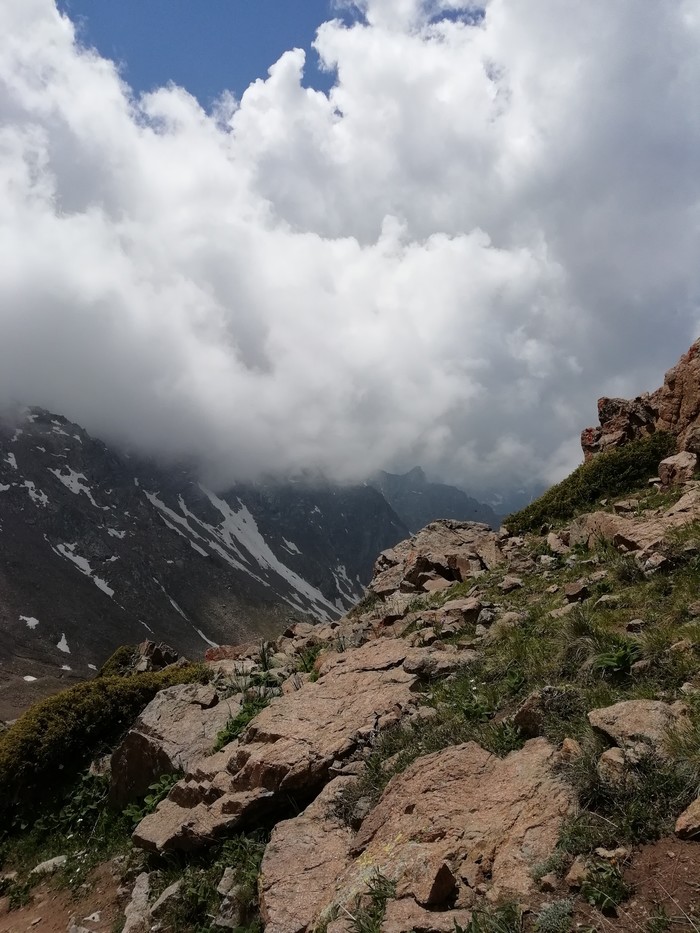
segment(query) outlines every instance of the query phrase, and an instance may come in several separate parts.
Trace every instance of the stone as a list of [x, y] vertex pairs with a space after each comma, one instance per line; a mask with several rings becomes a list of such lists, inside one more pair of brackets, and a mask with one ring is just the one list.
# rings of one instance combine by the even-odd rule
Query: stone
[[565, 584], [564, 591], [565, 597], [569, 603], [582, 602], [590, 596], [589, 589], [585, 582], [581, 581]]
[[121, 933], [147, 933], [151, 927], [149, 906], [150, 886], [150, 878], [148, 873], [142, 872], [136, 878], [130, 901], [125, 910], [125, 923]]
[[397, 896], [423, 902], [437, 909], [449, 907], [452, 884], [443, 866], [447, 866], [453, 879], [470, 877], [474, 885], [489, 881], [489, 897], [526, 896], [532, 889], [532, 868], [550, 856], [556, 845], [562, 821], [575, 810], [574, 791], [555, 775], [556, 751], [545, 739], [527, 741], [523, 748], [500, 760], [471, 741], [421, 758], [391, 780], [377, 806], [366, 816], [353, 843], [354, 861], [337, 883], [336, 903], [340, 906], [349, 905], [365, 888], [377, 867], [396, 884]]
[[149, 912], [151, 917], [158, 919], [164, 913], [167, 906], [170, 902], [178, 897], [183, 884], [183, 879], [178, 879], [165, 889], [150, 908]]
[[642, 659], [642, 660], [635, 662], [631, 665], [630, 671], [633, 676], [640, 676], [642, 675], [651, 668], [651, 661], [648, 659]]
[[422, 586], [426, 580], [441, 578], [449, 582], [464, 581], [498, 565], [503, 559], [497, 535], [486, 525], [474, 522], [461, 522], [453, 520], [439, 520], [431, 523], [409, 539], [382, 553], [375, 564], [374, 575], [368, 590], [384, 600], [407, 587]]
[[689, 806], [678, 818], [675, 825], [675, 833], [682, 839], [696, 839], [700, 834], [700, 799], [695, 799]]
[[634, 619], [629, 621], [626, 625], [627, 632], [634, 633], [640, 633], [646, 625], [645, 621], [641, 619]]
[[687, 714], [688, 708], [682, 703], [669, 704], [656, 700], [631, 700], [620, 702], [609, 707], [592, 710], [588, 715], [589, 722], [595, 728], [601, 731], [625, 751], [631, 761], [635, 761], [649, 752], [653, 752], [663, 757], [665, 753], [665, 743], [668, 730], [677, 725]]
[[577, 604], [575, 602], [571, 602], [566, 604], [563, 606], [553, 610], [549, 612], [550, 617], [554, 619], [559, 619], [563, 618], [568, 615], [572, 612], [577, 608]]
[[262, 862], [259, 885], [260, 909], [267, 933], [294, 933], [311, 928], [318, 915], [333, 900], [335, 880], [346, 870], [351, 861], [352, 832], [332, 815], [332, 809], [340, 794], [352, 779], [340, 777], [331, 782], [316, 799], [300, 816], [277, 823], [273, 831]]
[[112, 756], [110, 798], [116, 805], [121, 806], [145, 794], [149, 786], [163, 774], [187, 771], [196, 760], [211, 752], [218, 733], [241, 708], [241, 697], [233, 698], [220, 702], [212, 685], [187, 684], [174, 686], [159, 692], [140, 715]]
[[59, 855], [55, 857], [42, 862], [35, 866], [30, 873], [32, 875], [49, 875], [53, 874], [61, 868], [65, 866], [68, 860], [66, 855]]
[[543, 695], [542, 691], [538, 690], [530, 694], [523, 702], [514, 715], [512, 720], [513, 724], [518, 728], [523, 735], [529, 738], [533, 738], [541, 735], [543, 730], [545, 713], [543, 703]]
[[542, 892], [549, 893], [556, 891], [559, 885], [559, 880], [556, 874], [552, 873], [548, 873], [541, 877], [539, 883], [539, 887]]
[[577, 889], [581, 887], [585, 880], [587, 875], [587, 869], [585, 861], [581, 856], [577, 856], [565, 877], [565, 881], [568, 886], [573, 889]]
[[449, 619], [458, 619], [465, 624], [475, 623], [479, 618], [483, 608], [480, 599], [476, 597], [468, 597], [470, 598], [447, 600], [437, 613], [437, 620], [441, 621]]
[[563, 741], [560, 750], [560, 757], [565, 762], [571, 762], [581, 757], [583, 750], [581, 745], [577, 740], [567, 736]]
[[625, 752], [620, 748], [614, 747], [604, 751], [601, 755], [598, 761], [597, 768], [599, 774], [602, 779], [610, 783], [619, 783], [625, 780], [626, 775], [628, 768], [628, 761]]
[[548, 547], [553, 553], [561, 556], [569, 553], [570, 549], [568, 545], [565, 541], [563, 535], [551, 532], [547, 535], [546, 542]]
[[658, 472], [663, 486], [667, 487], [675, 485], [680, 485], [692, 479], [697, 468], [698, 460], [697, 455], [688, 451], [683, 451], [675, 455], [667, 458], [660, 462]]
[[410, 930], [414, 933], [453, 933], [457, 929], [467, 929], [471, 916], [471, 912], [463, 909], [448, 910], [439, 912], [427, 910], [419, 905], [411, 898], [393, 900], [388, 903], [384, 919], [381, 927], [382, 933], [405, 933]]
[[635, 498], [629, 498], [631, 499], [620, 500], [614, 503], [613, 506], [614, 511], [618, 514], [625, 514], [635, 512], [639, 506], [639, 500]]
[[595, 849], [594, 854], [600, 859], [607, 861], [618, 863], [624, 863], [629, 858], [630, 850], [624, 847], [618, 847], [614, 849], [608, 849], [601, 847]]
[[499, 616], [495, 622], [484, 635], [484, 644], [490, 644], [502, 637], [505, 633], [521, 624], [524, 618], [524, 614], [517, 612], [507, 612]]
[[510, 575], [506, 575], [502, 581], [498, 586], [503, 593], [509, 593], [524, 586], [523, 580], [518, 577]]

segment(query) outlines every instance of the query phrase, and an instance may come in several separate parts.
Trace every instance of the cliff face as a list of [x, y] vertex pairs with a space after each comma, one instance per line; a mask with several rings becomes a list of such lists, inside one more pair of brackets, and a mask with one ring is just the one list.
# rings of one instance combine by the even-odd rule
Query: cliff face
[[580, 438], [586, 460], [605, 450], [621, 446], [638, 437], [642, 437], [657, 431], [665, 431], [677, 437], [679, 451], [688, 451], [696, 454], [700, 453], [700, 340], [697, 340], [673, 368], [666, 373], [663, 386], [652, 393], [646, 393], [632, 400], [604, 398], [598, 400], [599, 426], [586, 428]]

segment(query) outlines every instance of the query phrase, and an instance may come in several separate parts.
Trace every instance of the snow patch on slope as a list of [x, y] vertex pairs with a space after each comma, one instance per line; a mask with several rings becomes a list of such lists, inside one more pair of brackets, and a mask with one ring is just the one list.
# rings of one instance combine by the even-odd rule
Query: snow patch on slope
[[228, 503], [203, 486], [200, 487], [214, 507], [222, 514], [223, 520], [218, 529], [231, 547], [235, 540], [246, 549], [263, 569], [269, 569], [281, 576], [296, 591], [315, 606], [320, 615], [328, 619], [328, 609], [334, 616], [337, 608], [318, 590], [289, 568], [278, 559], [260, 533], [252, 514], [239, 500], [240, 509], [235, 513]]
[[96, 508], [107, 511], [108, 507], [100, 507], [95, 500], [93, 496], [90, 487], [84, 482], [87, 479], [83, 473], [78, 473], [66, 466], [66, 473], [63, 473], [59, 470], [49, 468], [49, 472], [61, 481], [73, 494], [78, 495], [84, 493], [92, 505]]
[[83, 574], [89, 577], [98, 588], [111, 598], [114, 596], [114, 590], [109, 586], [105, 580], [95, 575], [89, 562], [83, 557], [75, 553], [76, 544], [60, 544], [55, 548], [51, 548], [57, 553], [71, 561]]

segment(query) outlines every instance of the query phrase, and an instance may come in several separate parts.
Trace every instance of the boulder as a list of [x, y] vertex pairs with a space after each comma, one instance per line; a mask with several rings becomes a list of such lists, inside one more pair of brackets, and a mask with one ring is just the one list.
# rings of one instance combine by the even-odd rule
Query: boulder
[[314, 921], [333, 898], [335, 881], [347, 868], [350, 863], [352, 832], [332, 815], [334, 803], [351, 778], [339, 777], [330, 783], [313, 803], [298, 817], [278, 823], [273, 831], [262, 862], [259, 884], [260, 909], [267, 933], [297, 933], [311, 928]]
[[590, 724], [608, 736], [617, 746], [623, 750], [630, 761], [634, 761], [651, 752], [663, 757], [665, 753], [665, 744], [667, 732], [681, 721], [687, 715], [688, 707], [679, 702], [670, 705], [659, 700], [630, 700], [620, 702], [609, 707], [591, 710], [588, 715]]
[[376, 807], [366, 817], [353, 843], [354, 860], [337, 883], [336, 904], [347, 907], [362, 893], [377, 870], [396, 884], [396, 897], [412, 900], [433, 910], [445, 910], [464, 889], [486, 884], [491, 898], [527, 896], [534, 886], [531, 874], [534, 865], [545, 860], [554, 851], [563, 819], [576, 808], [573, 790], [555, 776], [552, 769], [556, 759], [555, 749], [543, 739], [534, 739], [502, 760], [471, 742], [420, 758], [390, 782]]
[[145, 794], [149, 786], [163, 774], [187, 771], [194, 762], [211, 751], [218, 733], [241, 708], [240, 697], [220, 701], [216, 692], [210, 685], [189, 684], [173, 686], [159, 692], [140, 715], [112, 756], [110, 797], [119, 807]]
[[658, 472], [663, 486], [667, 486], [680, 485], [692, 479], [696, 469], [698, 460], [696, 454], [688, 451], [683, 451], [675, 455], [664, 459], [659, 465]]
[[400, 591], [413, 590], [417, 587], [434, 590], [445, 586], [441, 579], [448, 583], [468, 579], [496, 566], [503, 560], [498, 537], [488, 526], [480, 523], [443, 520], [431, 523], [409, 539], [382, 553], [375, 564], [373, 579], [369, 586], [369, 591], [384, 599]]
[[148, 873], [142, 872], [136, 879], [130, 901], [125, 910], [125, 923], [121, 933], [148, 933], [151, 927], [149, 906], [150, 886], [150, 878]]

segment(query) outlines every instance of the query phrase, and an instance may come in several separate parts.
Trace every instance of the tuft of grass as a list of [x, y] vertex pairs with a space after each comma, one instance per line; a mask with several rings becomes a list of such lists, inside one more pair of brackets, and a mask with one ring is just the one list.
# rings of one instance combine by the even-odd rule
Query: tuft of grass
[[618, 497], [632, 491], [656, 473], [660, 461], [675, 452], [677, 442], [671, 435], [659, 432], [612, 451], [600, 454], [577, 468], [565, 479], [545, 492], [541, 497], [525, 508], [507, 517], [505, 523], [512, 533], [522, 533], [539, 529], [543, 525], [571, 518], [581, 511], [593, 506], [602, 498]]
[[652, 753], [635, 763], [628, 763], [626, 773], [616, 782], [606, 780], [598, 773], [597, 762], [603, 746], [591, 741], [581, 756], [564, 768], [564, 774], [577, 790], [581, 811], [564, 825], [558, 847], [570, 855], [589, 855], [598, 847], [615, 848], [621, 845], [634, 845], [653, 841], [672, 832], [675, 819], [696, 797], [699, 783], [699, 772], [687, 761], [660, 758]]
[[218, 732], [213, 751], [218, 752], [242, 733], [259, 712], [269, 704], [269, 698], [265, 695], [260, 695], [250, 699], [246, 699], [236, 716], [230, 718], [223, 729]]
[[632, 890], [626, 883], [618, 866], [608, 861], [598, 861], [588, 866], [585, 879], [581, 887], [581, 894], [590, 904], [604, 913], [614, 913], [617, 907], [632, 894]]
[[505, 904], [498, 906], [479, 907], [475, 909], [469, 922], [464, 928], [455, 923], [455, 933], [520, 933], [523, 929], [523, 912], [516, 904]]
[[394, 897], [396, 892], [396, 885], [377, 870], [369, 881], [366, 895], [358, 897], [351, 913], [351, 921], [350, 930], [354, 933], [381, 933], [381, 928], [384, 918], [388, 901]]

